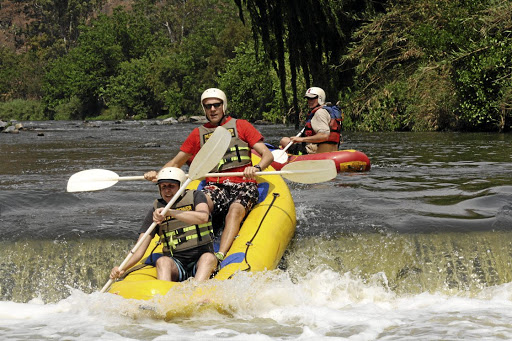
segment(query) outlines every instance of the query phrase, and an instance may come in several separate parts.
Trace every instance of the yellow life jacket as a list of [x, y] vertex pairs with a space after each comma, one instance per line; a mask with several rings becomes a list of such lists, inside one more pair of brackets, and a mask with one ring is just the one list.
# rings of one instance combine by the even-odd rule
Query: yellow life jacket
[[[227, 122], [221, 126], [225, 128], [231, 133], [232, 137], [230, 144], [225, 154], [217, 166], [212, 169], [211, 172], [218, 172], [244, 166], [251, 165], [251, 151], [248, 144], [240, 139], [236, 127], [236, 119], [232, 118]], [[213, 133], [216, 128], [209, 128], [202, 126], [199, 127], [200, 139], [201, 148], [204, 144]]]
[[[175, 218], [171, 217], [167, 217], [165, 221], [159, 224], [159, 231], [160, 239], [163, 244], [163, 252], [173, 254], [176, 252], [192, 249], [213, 242], [213, 230], [211, 220], [204, 224], [190, 225]], [[187, 211], [192, 211], [195, 209], [194, 200], [194, 191], [188, 190], [176, 203], [171, 206], [172, 209]], [[155, 200], [154, 205], [155, 209], [166, 206], [161, 200]]]

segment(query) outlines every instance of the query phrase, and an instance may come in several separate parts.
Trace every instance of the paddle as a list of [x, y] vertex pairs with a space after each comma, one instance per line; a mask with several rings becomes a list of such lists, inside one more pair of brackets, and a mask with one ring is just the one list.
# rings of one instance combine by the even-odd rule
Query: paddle
[[[160, 214], [164, 215], [182, 194], [186, 189], [189, 183], [194, 180], [201, 178], [210, 170], [217, 165], [224, 154], [230, 143], [231, 139], [231, 133], [223, 127], [217, 127], [212, 135], [195, 156], [189, 168], [188, 179], [180, 187], [178, 191], [167, 204]], [[151, 233], [157, 225], [154, 221], [139, 240], [118, 268], [122, 271], [133, 255], [144, 241]], [[109, 287], [113, 280], [110, 279], [99, 292], [104, 293]]]
[[[288, 155], [286, 151], [290, 148], [294, 141], [290, 141], [283, 149], [277, 149], [272, 151], [272, 153], [274, 157], [274, 161], [283, 164], [287, 162], [288, 160]], [[304, 132], [305, 128], [305, 127], [295, 136], [298, 137]]]
[[145, 180], [144, 176], [133, 176], [119, 177], [114, 171], [99, 169], [91, 169], [78, 172], [74, 174], [69, 178], [67, 186], [67, 192], [71, 192], [94, 191], [104, 189], [113, 186], [119, 181], [141, 180]]
[[[281, 175], [290, 181], [302, 183], [316, 183], [330, 180], [337, 175], [331, 171], [333, 162], [324, 162], [332, 160], [307, 160], [291, 163], [286, 165], [279, 171], [256, 172], [256, 175]], [[69, 192], [92, 191], [104, 189], [113, 186], [119, 181], [144, 180], [144, 176], [133, 176], [119, 177], [114, 171], [99, 169], [92, 169], [79, 172], [72, 175], [68, 181], [67, 190]], [[241, 176], [244, 172], [231, 172], [229, 173], [209, 173], [204, 175], [205, 177], [226, 176]]]
[[[304, 161], [299, 161], [290, 163], [286, 165], [279, 171], [274, 171], [256, 172], [256, 175], [264, 176], [271, 175], [280, 175], [284, 178], [294, 182], [309, 184], [329, 181], [337, 176], [337, 171], [336, 166], [333, 160], [306, 160]], [[221, 173], [209, 173], [204, 176], [210, 177], [233, 176], [242, 176], [244, 172], [223, 172]]]

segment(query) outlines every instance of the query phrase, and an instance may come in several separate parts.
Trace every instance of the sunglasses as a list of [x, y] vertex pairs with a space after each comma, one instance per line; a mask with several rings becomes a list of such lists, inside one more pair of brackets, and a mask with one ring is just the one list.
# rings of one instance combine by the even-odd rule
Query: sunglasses
[[218, 103], [204, 104], [203, 106], [204, 108], [209, 110], [213, 108], [211, 107], [219, 108], [222, 104], [222, 102], [216, 102]]

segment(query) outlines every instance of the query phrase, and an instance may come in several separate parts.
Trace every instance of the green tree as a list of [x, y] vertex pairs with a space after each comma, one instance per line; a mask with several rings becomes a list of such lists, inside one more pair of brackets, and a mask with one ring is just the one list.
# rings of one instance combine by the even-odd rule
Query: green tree
[[12, 80], [18, 77], [18, 66], [20, 62], [19, 59], [14, 52], [7, 48], [0, 46], [0, 96], [1, 94], [0, 100], [3, 101], [12, 99], [15, 95], [13, 92], [14, 89]]
[[0, 47], [0, 101], [6, 101], [14, 99], [27, 99], [36, 100], [40, 98], [42, 94], [40, 88], [44, 70], [43, 63], [34, 53], [30, 52], [22, 54], [17, 54], [10, 49], [4, 47]]
[[68, 54], [52, 63], [46, 75], [44, 88], [47, 108], [50, 112], [54, 112], [57, 106], [68, 102], [75, 97], [81, 101], [80, 110], [73, 119], [84, 119], [88, 114], [98, 113], [101, 108], [101, 104], [99, 100], [99, 89], [105, 87], [108, 78], [114, 74], [120, 62], [124, 60], [122, 47], [116, 40], [113, 22], [103, 15], [98, 20], [94, 29], [83, 27], [84, 31], [79, 40], [77, 47], [71, 50]]
[[453, 65], [454, 71], [454, 82], [457, 89], [458, 105], [455, 111], [457, 119], [458, 129], [465, 130], [498, 131], [510, 130], [512, 126], [512, 113], [510, 109], [510, 93], [512, 81], [512, 5], [509, 2], [489, 9], [479, 18], [483, 25], [479, 25], [479, 35], [476, 39], [472, 39], [468, 47], [464, 50], [454, 55]]
[[163, 104], [156, 99], [151, 87], [148, 82], [147, 78], [150, 73], [150, 63], [148, 59], [144, 58], [140, 59], [133, 59], [121, 63], [119, 67], [117, 75], [110, 77], [105, 90], [101, 93], [101, 97], [109, 108], [119, 108], [126, 115], [141, 118], [154, 117], [158, 115], [158, 111], [162, 108]]
[[184, 35], [178, 40], [173, 40], [169, 49], [163, 52], [155, 53], [152, 57], [151, 69], [147, 78], [156, 100], [164, 104], [159, 113], [167, 111], [168, 115], [176, 117], [201, 113], [199, 102], [200, 95], [206, 88], [218, 86], [219, 76], [225, 70], [228, 60], [235, 56], [235, 48], [240, 42], [248, 39], [250, 32], [237, 18], [234, 4], [222, 1], [212, 1], [196, 0], [186, 2], [189, 10], [187, 17], [189, 21], [183, 31]]
[[[52, 113], [58, 105], [79, 101], [80, 105], [72, 112], [78, 112], [80, 117], [95, 116], [110, 105], [127, 113], [150, 118], [167, 113], [174, 115], [192, 114], [198, 111], [198, 94], [207, 87], [217, 86], [217, 76], [225, 69], [227, 60], [233, 57], [235, 46], [248, 37], [249, 32], [237, 18], [235, 5], [229, 2], [209, 0], [192, 0], [182, 3], [183, 9], [188, 11], [186, 24], [178, 42], [170, 37], [164, 19], [174, 17], [167, 12], [180, 4], [176, 1], [163, 5], [147, 0], [136, 3], [132, 12], [117, 10], [112, 17], [101, 16], [89, 25], [81, 27], [77, 45], [65, 56], [52, 63], [46, 79], [45, 89], [47, 108]], [[125, 75], [129, 72], [136, 72], [137, 79], [132, 75]]]
[[273, 71], [268, 61], [262, 61], [257, 59], [253, 43], [243, 43], [235, 49], [236, 57], [228, 61], [226, 71], [220, 75], [219, 82], [219, 86], [229, 95], [229, 111], [238, 117], [247, 119], [253, 121], [260, 119], [264, 119], [275, 122], [280, 121], [282, 115], [281, 106], [282, 101], [279, 89], [279, 81], [276, 74]]
[[29, 40], [29, 44], [33, 47], [44, 48], [55, 46], [60, 46], [66, 49], [72, 46], [77, 39], [80, 33], [79, 26], [85, 23], [91, 14], [105, 3], [105, 0], [40, 0], [36, 1], [32, 0], [27, 2], [25, 9], [33, 20], [28, 23], [26, 31]]
[[80, 103], [77, 119], [83, 119], [87, 116], [96, 116], [104, 107], [101, 96], [111, 77], [115, 77], [119, 73], [121, 63], [136, 58], [142, 57], [156, 45], [158, 49], [162, 49], [162, 41], [158, 39], [159, 35], [152, 30], [153, 25], [147, 18], [128, 13], [118, 9], [111, 18], [101, 14], [90, 26], [82, 26], [80, 36], [77, 42], [77, 46], [64, 56], [51, 63], [45, 79], [45, 102], [50, 113], [54, 111], [58, 105], [69, 102], [72, 98], [78, 98]]

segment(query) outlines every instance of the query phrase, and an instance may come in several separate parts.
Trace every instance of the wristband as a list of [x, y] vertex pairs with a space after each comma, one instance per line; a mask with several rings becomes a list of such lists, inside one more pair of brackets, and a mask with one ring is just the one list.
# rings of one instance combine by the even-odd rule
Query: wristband
[[257, 168], [260, 170], [258, 171], [262, 171], [262, 169], [260, 165], [258, 164], [252, 167]]
[[216, 252], [215, 255], [219, 262], [223, 261], [225, 256], [222, 252]]

